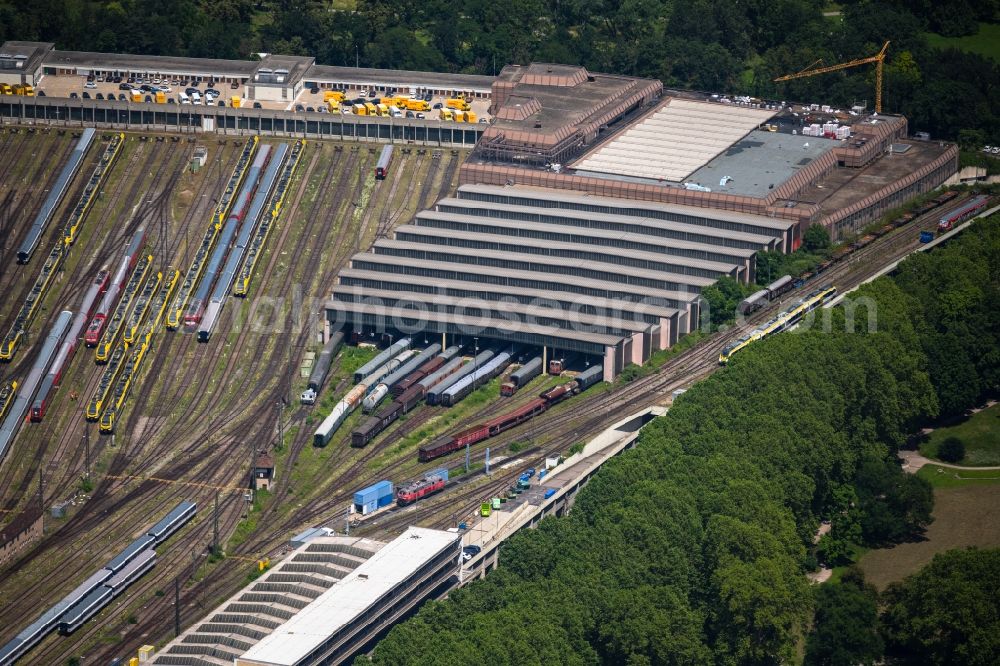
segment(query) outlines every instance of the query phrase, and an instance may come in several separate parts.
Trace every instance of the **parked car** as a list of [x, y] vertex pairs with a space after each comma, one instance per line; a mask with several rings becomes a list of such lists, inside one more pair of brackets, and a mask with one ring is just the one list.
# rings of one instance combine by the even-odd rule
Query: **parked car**
[[319, 90], [319, 88], [317, 87], [310, 87], [309, 90], [310, 94], [318, 94]]
[[175, 104], [175, 99], [172, 97], [170, 97], [166, 99], [167, 104]]
[[88, 92], [84, 91], [82, 94], [82, 98], [85, 99], [90, 99], [90, 96]]
[[37, 96], [40, 97], [45, 97], [46, 95], [46, 93], [44, 91], [40, 90], [38, 91], [37, 92]]
[[97, 93], [95, 97], [95, 99], [100, 100], [104, 100], [104, 97], [102, 93]]
[[430, 102], [434, 96], [430, 93], [428, 93], [423, 96], [423, 100], [427, 102]]
[[94, 89], [98, 86], [92, 81], [88, 81], [84, 84], [84, 88], [89, 89]]
[[481, 552], [481, 547], [473, 545], [468, 545], [470, 546], [465, 546], [462, 550], [462, 561], [467, 562], [477, 555]]
[[151, 95], [146, 95], [144, 101], [147, 103], [152, 103], [153, 101], [153, 99]]
[[409, 111], [409, 110], [405, 112], [405, 117], [408, 118], [415, 118], [415, 115], [413, 111]]
[[217, 104], [217, 105], [221, 107], [225, 107], [226, 105], [225, 101], [223, 100], [219, 100]]
[[124, 93], [120, 93], [118, 96], [118, 100], [121, 101], [127, 101], [127, 98], [125, 94]]
[[79, 99], [79, 96], [77, 92], [71, 92], [70, 94], [70, 98], [73, 99]]
[[236, 90], [239, 88], [239, 83], [235, 81], [231, 83], [230, 87], [231, 89]]
[[132, 84], [126, 83], [120, 83], [118, 87], [119, 90], [132, 90], [133, 88]]
[[417, 112], [416, 114], [416, 118], [419, 119], [425, 119], [426, 117], [426, 115], [422, 112]]
[[296, 104], [294, 108], [295, 112], [303, 112], [306, 110], [305, 109], [304, 105], [300, 104]]
[[439, 102], [437, 103], [435, 103], [432, 108], [435, 109], [439, 109], [443, 108], [443, 103]]
[[261, 109], [262, 107], [261, 103], [259, 102], [254, 102], [253, 104], [253, 108], [256, 109]]

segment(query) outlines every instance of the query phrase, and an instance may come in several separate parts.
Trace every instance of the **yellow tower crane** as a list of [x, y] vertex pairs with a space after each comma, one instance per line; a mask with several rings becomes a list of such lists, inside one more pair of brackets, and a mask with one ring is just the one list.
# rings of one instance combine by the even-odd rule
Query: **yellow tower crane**
[[890, 42], [886, 41], [879, 53], [873, 56], [854, 60], [844, 63], [829, 66], [817, 67], [822, 61], [818, 60], [802, 71], [776, 78], [774, 82], [779, 82], [808, 77], [816, 75], [853, 67], [872, 63], [876, 63], [876, 83], [875, 112], [882, 113], [882, 97], [883, 67], [886, 54]]

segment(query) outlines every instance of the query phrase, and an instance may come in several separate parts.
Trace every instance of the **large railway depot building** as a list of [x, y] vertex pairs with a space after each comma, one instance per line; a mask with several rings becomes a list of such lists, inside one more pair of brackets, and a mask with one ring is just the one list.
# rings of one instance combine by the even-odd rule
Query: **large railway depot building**
[[472, 125], [435, 119], [386, 118], [267, 109], [183, 106], [56, 98], [0, 97], [0, 117], [6, 122], [42, 122], [128, 129], [247, 133], [473, 148], [459, 174], [460, 189], [355, 257], [332, 286], [326, 310], [329, 325], [404, 335], [417, 332], [539, 346], [549, 353], [576, 352], [603, 362], [608, 379], [698, 327], [705, 312], [701, 291], [724, 275], [747, 283], [755, 281], [755, 253], [762, 250], [794, 251], [809, 224], [822, 224], [835, 239], [849, 236], [911, 197], [939, 186], [957, 170], [958, 150], [953, 144], [909, 139], [905, 117], [836, 111], [828, 108], [665, 90], [658, 80], [594, 73], [578, 66], [537, 63], [506, 66], [497, 77], [324, 66], [302, 56], [265, 55], [255, 62], [57, 51], [51, 43], [7, 42], [0, 49], [0, 78], [35, 83], [46, 77], [81, 77], [88, 74], [181, 76], [239, 85], [246, 99], [293, 100], [304, 88], [399, 89], [486, 100], [491, 121]]

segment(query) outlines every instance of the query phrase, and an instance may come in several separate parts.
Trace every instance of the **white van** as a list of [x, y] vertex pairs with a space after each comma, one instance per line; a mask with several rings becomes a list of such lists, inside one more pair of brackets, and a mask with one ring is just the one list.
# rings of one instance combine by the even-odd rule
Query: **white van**
[[180, 104], [190, 104], [190, 97], [184, 92], [180, 92], [178, 95], [178, 99]]
[[200, 93], [198, 92], [193, 92], [191, 98], [192, 96], [192, 103], [196, 105], [200, 105], [202, 102], [202, 98]]

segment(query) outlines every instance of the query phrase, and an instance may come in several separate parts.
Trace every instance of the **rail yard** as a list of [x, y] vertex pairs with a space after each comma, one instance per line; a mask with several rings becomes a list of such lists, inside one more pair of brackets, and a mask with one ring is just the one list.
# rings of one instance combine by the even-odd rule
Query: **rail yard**
[[[712, 209], [705, 185], [668, 188], [671, 197], [616, 199], [622, 180], [605, 176], [628, 166], [594, 152], [570, 175], [559, 165], [528, 166], [502, 133], [482, 143], [479, 156], [454, 146], [319, 140], [310, 136], [129, 131], [11, 124], [0, 128], [0, 257], [0, 438], [0, 517], [41, 514], [44, 533], [9, 556], [0, 583], [1, 615], [3, 660], [23, 653], [27, 663], [64, 663], [75, 655], [106, 662], [149, 644], [162, 648], [179, 630], [190, 626], [289, 552], [289, 537], [313, 526], [387, 543], [413, 526], [443, 530], [490, 511], [490, 498], [514, 497], [541, 470], [628, 413], [668, 403], [670, 394], [718, 370], [740, 349], [826, 313], [823, 307], [899, 259], [993, 205], [990, 198], [949, 191], [844, 246], [810, 274], [780, 278], [741, 302], [736, 325], [677, 349], [672, 345], [699, 328], [702, 289], [721, 277], [753, 285], [758, 250], [792, 251], [811, 212], [795, 210], [788, 219], [762, 214], [765, 198], [747, 188], [741, 213]], [[557, 75], [608, 96], [623, 83], [614, 77], [559, 71]], [[513, 180], [475, 182], [477, 170], [491, 168], [486, 148], [512, 162], [495, 167]], [[483, 333], [463, 334], [465, 300], [476, 300]], [[530, 299], [579, 304], [579, 330], [563, 315]], [[834, 150], [865, 152], [861, 142], [814, 152], [833, 171]], [[425, 327], [409, 327], [405, 303], [425, 308]], [[761, 132], [758, 108], [732, 140]], [[656, 370], [616, 380], [623, 367], [645, 361]], [[681, 110], [716, 113], [705, 101], [684, 100]], [[380, 489], [359, 508], [351, 502], [364, 487]], [[546, 149], [565, 158], [567, 147], [554, 143]], [[508, 113], [496, 127], [525, 120]], [[530, 187], [509, 187], [527, 172]], [[709, 153], [691, 171], [716, 163]], [[615, 110], [631, 123], [635, 108]], [[647, 80], [642, 95], [659, 93]]]

